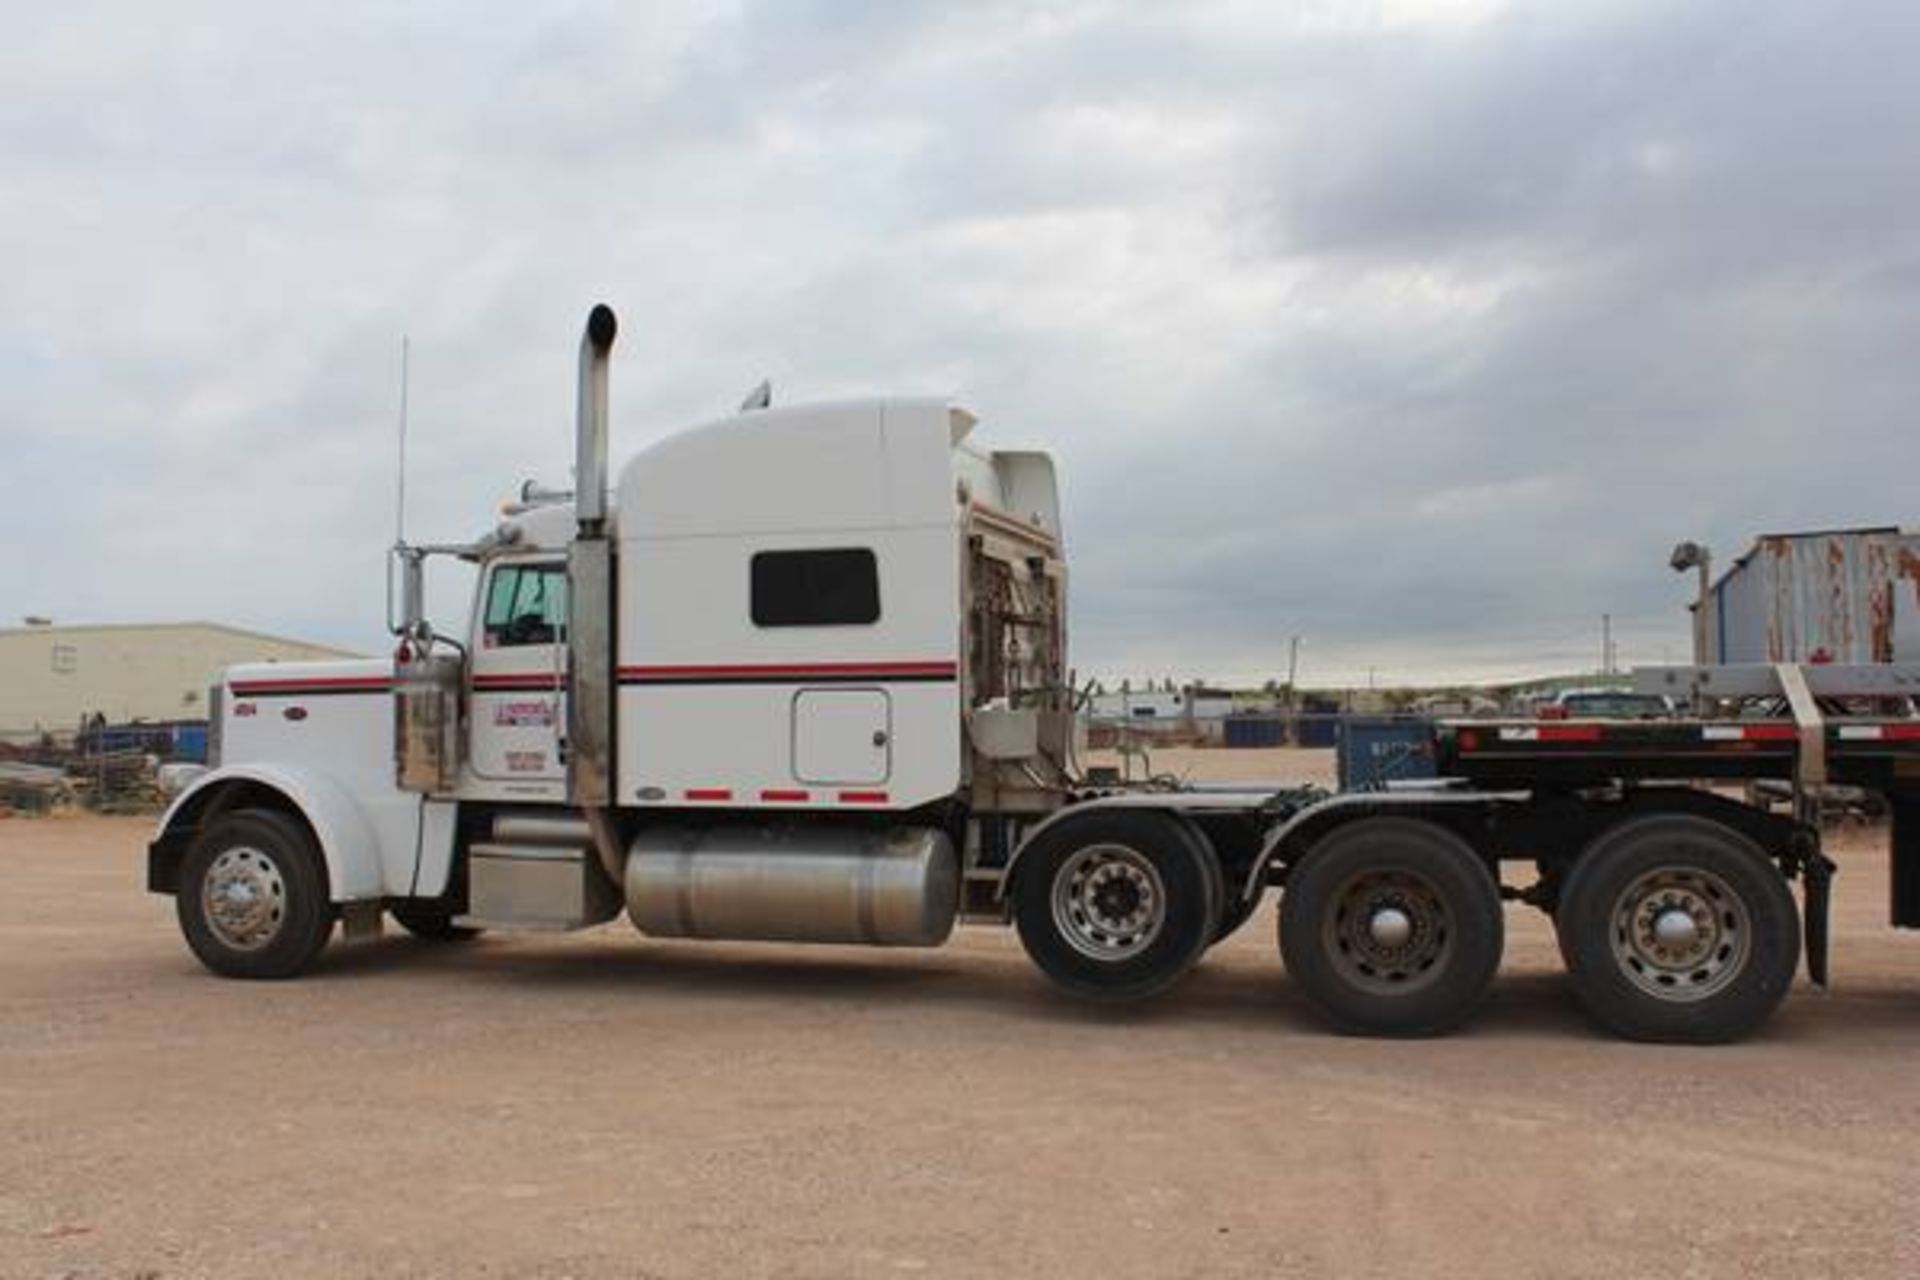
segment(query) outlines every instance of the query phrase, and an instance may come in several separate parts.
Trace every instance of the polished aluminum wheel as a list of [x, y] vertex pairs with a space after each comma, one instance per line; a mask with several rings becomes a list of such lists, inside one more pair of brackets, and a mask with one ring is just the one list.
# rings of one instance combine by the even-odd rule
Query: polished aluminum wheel
[[1322, 923], [1322, 943], [1342, 978], [1361, 989], [1384, 993], [1404, 993], [1419, 988], [1443, 971], [1442, 961], [1451, 953], [1454, 925], [1443, 895], [1427, 877], [1405, 870], [1370, 870], [1351, 877], [1333, 897]]
[[1746, 964], [1752, 947], [1752, 924], [1746, 903], [1718, 876], [1699, 869], [1666, 866], [1639, 876], [1616, 900], [1611, 915], [1612, 953], [1623, 974], [1642, 992], [1668, 1002], [1688, 1002], [1708, 998], [1735, 980]]
[[224, 850], [213, 860], [202, 882], [202, 901], [207, 927], [223, 945], [239, 951], [255, 951], [270, 944], [280, 933], [286, 909], [286, 885], [278, 867], [266, 854], [255, 848], [242, 846]]
[[1053, 881], [1052, 916], [1056, 931], [1079, 953], [1102, 962], [1123, 961], [1141, 953], [1159, 936], [1166, 919], [1167, 894], [1159, 873], [1147, 857], [1128, 846], [1100, 843], [1077, 850], [1063, 863]]

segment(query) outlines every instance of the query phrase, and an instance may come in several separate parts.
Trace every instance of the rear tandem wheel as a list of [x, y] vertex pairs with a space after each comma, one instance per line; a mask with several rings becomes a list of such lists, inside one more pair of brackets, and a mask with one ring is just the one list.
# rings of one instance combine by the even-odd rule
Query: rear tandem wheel
[[1313, 845], [1289, 872], [1280, 905], [1280, 948], [1286, 968], [1311, 1001], [1340, 1030], [1369, 1035], [1420, 1036], [1442, 1034], [1467, 1020], [1482, 1002], [1500, 962], [1504, 924], [1497, 883], [1484, 860], [1456, 834], [1434, 823], [1406, 818], [1368, 818], [1337, 829]]
[[1014, 919], [1022, 944], [1036, 965], [1059, 987], [1079, 996], [1114, 1002], [1140, 999], [1161, 992], [1187, 972], [1213, 939], [1220, 923], [1224, 883], [1210, 847], [1189, 825], [1165, 813], [1111, 808], [1067, 818], [1040, 834], [1022, 855], [1011, 890]]
[[1580, 854], [1562, 892], [1554, 919], [1575, 991], [1593, 1019], [1618, 1035], [1635, 1040], [1684, 1043], [1723, 1043], [1747, 1035], [1771, 1014], [1790, 988], [1800, 951], [1800, 921], [1783, 876], [1754, 842], [1730, 827], [1691, 815], [1668, 814], [1632, 819], [1600, 835]]

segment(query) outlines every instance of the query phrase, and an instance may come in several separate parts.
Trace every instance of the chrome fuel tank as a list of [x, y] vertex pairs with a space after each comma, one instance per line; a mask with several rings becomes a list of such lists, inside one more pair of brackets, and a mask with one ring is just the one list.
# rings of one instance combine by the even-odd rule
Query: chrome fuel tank
[[942, 831], [914, 826], [877, 832], [852, 828], [772, 828], [726, 826], [709, 828], [667, 827], [645, 830], [631, 843], [624, 873], [628, 915], [641, 931], [652, 936], [916, 946], [936, 946], [950, 935], [958, 906], [959, 864], [951, 841]]

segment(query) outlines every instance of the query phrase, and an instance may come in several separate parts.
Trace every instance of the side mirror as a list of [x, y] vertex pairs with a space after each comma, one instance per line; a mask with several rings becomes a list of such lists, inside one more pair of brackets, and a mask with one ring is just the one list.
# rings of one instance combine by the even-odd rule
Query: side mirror
[[[421, 549], [397, 543], [390, 551], [388, 563], [388, 628], [390, 633], [424, 643], [430, 643], [434, 633], [424, 614], [424, 570], [425, 552]], [[398, 619], [394, 615], [396, 603], [394, 585], [396, 565], [398, 572]]]

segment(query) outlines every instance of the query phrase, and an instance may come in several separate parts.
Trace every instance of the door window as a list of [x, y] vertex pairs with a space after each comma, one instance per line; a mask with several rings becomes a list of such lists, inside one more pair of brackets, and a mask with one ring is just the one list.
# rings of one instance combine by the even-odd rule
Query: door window
[[483, 625], [483, 644], [488, 648], [557, 644], [565, 641], [568, 610], [565, 565], [555, 563], [541, 564], [507, 564], [496, 567], [490, 580]]

